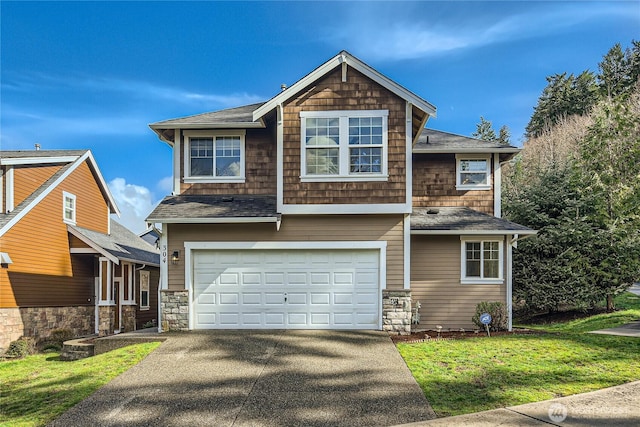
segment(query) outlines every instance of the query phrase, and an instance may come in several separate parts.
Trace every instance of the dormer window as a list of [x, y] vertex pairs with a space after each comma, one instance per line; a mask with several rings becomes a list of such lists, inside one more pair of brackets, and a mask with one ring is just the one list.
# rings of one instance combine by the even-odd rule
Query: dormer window
[[463, 155], [456, 155], [456, 190], [487, 190], [491, 189], [491, 161], [489, 155], [472, 155], [467, 154]]
[[185, 182], [244, 182], [245, 176], [245, 131], [191, 131], [185, 133]]
[[301, 112], [301, 181], [336, 181], [387, 180], [388, 110], [364, 110], [362, 111], [343, 111]]
[[63, 192], [63, 221], [70, 224], [75, 225], [76, 223], [76, 196], [71, 193]]

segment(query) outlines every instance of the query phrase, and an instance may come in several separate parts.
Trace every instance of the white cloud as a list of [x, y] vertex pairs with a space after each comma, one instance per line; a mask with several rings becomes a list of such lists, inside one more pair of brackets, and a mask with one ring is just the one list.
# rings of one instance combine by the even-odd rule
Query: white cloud
[[137, 234], [147, 229], [145, 219], [157, 204], [152, 199], [152, 193], [145, 187], [126, 183], [125, 178], [116, 178], [108, 183], [109, 188], [122, 215], [116, 220]]
[[156, 187], [163, 196], [166, 195], [170, 194], [173, 190], [173, 178], [172, 176], [168, 176], [163, 178], [156, 184]]
[[502, 13], [492, 16], [480, 13], [468, 13], [464, 17], [456, 14], [437, 16], [425, 13], [421, 10], [397, 8], [389, 8], [387, 4], [373, 4], [368, 13], [363, 13], [358, 3], [354, 4], [353, 16], [347, 15], [349, 23], [340, 22], [338, 27], [329, 28], [330, 38], [340, 45], [349, 45], [353, 52], [369, 59], [388, 60], [399, 60], [421, 58], [462, 49], [473, 48], [508, 41], [519, 40], [552, 34], [591, 20], [601, 19], [605, 16], [629, 16], [632, 7], [638, 7], [628, 4], [606, 4], [590, 3], [587, 7], [583, 4], [545, 3], [543, 7], [532, 7], [525, 13]]

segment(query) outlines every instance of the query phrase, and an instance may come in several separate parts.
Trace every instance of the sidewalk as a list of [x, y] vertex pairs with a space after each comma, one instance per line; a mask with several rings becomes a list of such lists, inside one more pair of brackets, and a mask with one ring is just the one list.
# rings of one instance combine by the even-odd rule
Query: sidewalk
[[418, 427], [471, 426], [475, 427], [494, 426], [540, 426], [544, 425], [567, 426], [600, 426], [609, 425], [619, 427], [635, 427], [640, 426], [640, 380], [622, 385], [592, 392], [523, 405], [453, 417], [449, 417], [403, 425], [402, 427]]

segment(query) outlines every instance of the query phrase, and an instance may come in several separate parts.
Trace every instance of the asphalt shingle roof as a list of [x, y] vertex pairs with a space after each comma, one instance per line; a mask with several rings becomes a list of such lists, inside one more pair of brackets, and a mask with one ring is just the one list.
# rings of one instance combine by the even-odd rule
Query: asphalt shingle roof
[[497, 142], [491, 142], [437, 130], [425, 128], [413, 148], [413, 152], [452, 152], [450, 153], [481, 150], [496, 152], [512, 153], [516, 153], [520, 150], [515, 146], [501, 144]]
[[160, 261], [160, 255], [157, 249], [116, 221], [111, 221], [110, 231], [109, 235], [77, 226], [68, 225], [69, 228], [85, 237], [98, 246], [115, 257], [122, 260], [132, 261], [144, 264], [150, 264], [159, 265]]
[[51, 157], [65, 157], [76, 156], [78, 157], [83, 155], [89, 150], [18, 150], [14, 151], [0, 151], [0, 158], [20, 158]]
[[278, 217], [276, 200], [276, 196], [218, 195], [181, 195], [165, 197], [161, 202], [149, 215], [146, 221], [155, 222], [187, 218], [194, 219], [239, 218]]
[[151, 124], [151, 128], [159, 128], [189, 125], [204, 125], [211, 126], [234, 123], [249, 123], [254, 122], [253, 117], [253, 112], [265, 103], [263, 102], [252, 104], [233, 108], [210, 112], [162, 121]]
[[411, 224], [411, 230], [434, 231], [453, 231], [470, 232], [497, 231], [512, 232], [516, 234], [533, 234], [536, 232], [529, 228], [504, 219], [476, 211], [466, 207], [415, 207], [410, 218]]

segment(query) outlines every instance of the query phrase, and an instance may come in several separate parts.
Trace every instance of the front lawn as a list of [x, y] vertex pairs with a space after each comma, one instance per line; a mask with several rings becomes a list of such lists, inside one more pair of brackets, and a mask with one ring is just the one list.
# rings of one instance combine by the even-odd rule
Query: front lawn
[[540, 330], [540, 334], [472, 338], [446, 341], [437, 341], [413, 344], [401, 343], [396, 345], [436, 413], [440, 417], [469, 413], [538, 401], [591, 391], [640, 379], [640, 338], [589, 334], [584, 332], [617, 326], [640, 318], [640, 302], [625, 293], [624, 297], [633, 300], [626, 310], [593, 316], [569, 322], [535, 327]]
[[140, 344], [126, 347], [89, 358], [71, 362], [59, 361], [59, 353], [48, 353], [29, 356], [23, 359], [0, 361], [0, 426], [41, 426], [51, 421], [68, 409], [120, 374], [138, 363], [161, 343]]

